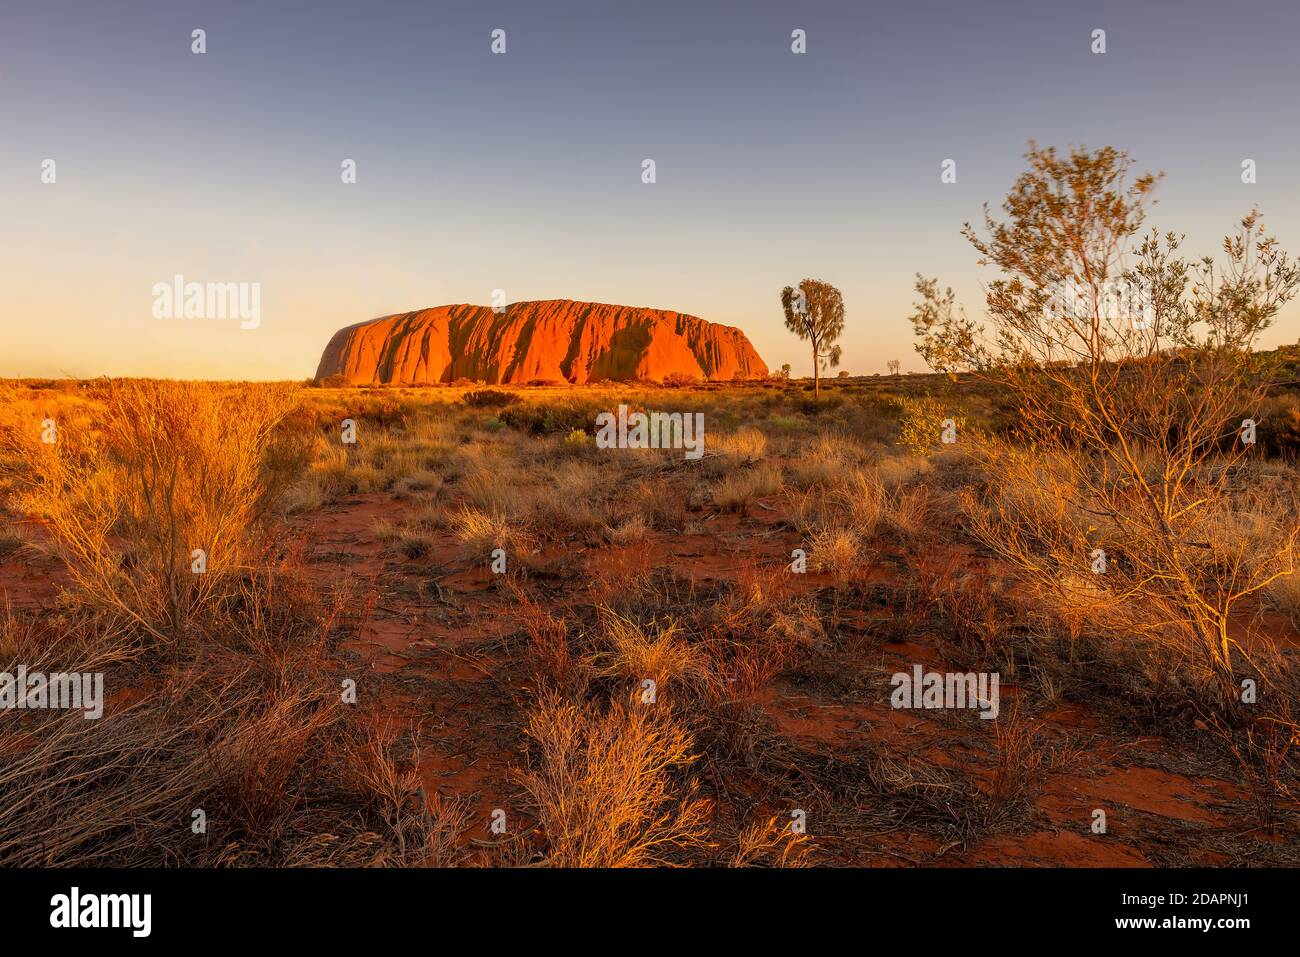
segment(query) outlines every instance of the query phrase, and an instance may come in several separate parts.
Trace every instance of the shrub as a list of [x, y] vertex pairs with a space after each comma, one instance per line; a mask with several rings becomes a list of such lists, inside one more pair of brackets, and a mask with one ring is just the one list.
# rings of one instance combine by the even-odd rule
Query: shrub
[[697, 376], [691, 375], [683, 373], [675, 372], [665, 376], [662, 381], [662, 385], [666, 388], [686, 388], [699, 385], [702, 380]]
[[71, 576], [73, 597], [92, 606], [122, 614], [159, 641], [171, 641], [183, 637], [195, 612], [217, 599], [252, 562], [271, 507], [306, 464], [308, 436], [280, 428], [298, 400], [293, 387], [262, 385], [223, 386], [140, 380], [111, 382], [104, 407], [89, 429], [64, 428], [57, 443], [49, 445], [32, 440], [22, 450], [27, 469], [15, 501], [20, 509], [43, 520], [49, 534], [39, 544], [63, 560]]
[[504, 409], [498, 417], [508, 426], [533, 435], [539, 435], [560, 433], [566, 435], [578, 430], [595, 434], [597, 410], [582, 406], [572, 401], [557, 402], [517, 403]]
[[350, 388], [354, 385], [345, 375], [336, 373], [325, 377], [308, 380], [309, 384], [313, 387], [318, 388], [329, 388], [333, 389]]
[[1184, 258], [1179, 235], [1145, 227], [1146, 214], [1157, 175], [1132, 176], [1133, 162], [1122, 150], [1073, 147], [1066, 154], [1031, 144], [1023, 171], [1003, 205], [1007, 222], [985, 215], [986, 234], [967, 224], [964, 233], [984, 262], [1000, 270], [986, 291], [987, 320], [978, 323], [957, 306], [955, 293], [919, 275], [913, 323], [918, 350], [934, 370], [950, 374], [965, 370], [1004, 387], [1014, 399], [1019, 420], [1013, 440], [973, 445], [992, 484], [1004, 483], [1009, 470], [1040, 504], [1037, 522], [1023, 524], [1012, 510], [994, 507], [978, 536], [1045, 593], [1059, 593], [1096, 547], [1120, 556], [1103, 575], [1112, 602], [1139, 611], [1130, 624], [1152, 641], [1179, 649], [1184, 662], [1213, 682], [1221, 702], [1231, 708], [1240, 696], [1234, 669], [1243, 655], [1230, 627], [1241, 611], [1276, 581], [1293, 573], [1300, 518], [1285, 502], [1271, 533], [1248, 542], [1230, 534], [1242, 510], [1237, 482], [1254, 447], [1224, 426], [1242, 417], [1257, 420], [1279, 359], [1258, 353], [1259, 339], [1300, 289], [1300, 263], [1284, 252], [1253, 209], [1222, 242], [1224, 261]]
[[815, 416], [838, 409], [844, 402], [844, 396], [829, 394], [827, 396], [821, 397], [812, 396], [799, 398], [796, 403], [796, 407], [803, 415]]
[[500, 390], [486, 389], [480, 389], [467, 392], [463, 397], [463, 401], [472, 408], [502, 408], [517, 402], [519, 398], [516, 394]]
[[671, 864], [679, 852], [703, 844], [709, 804], [696, 796], [694, 784], [680, 785], [676, 776], [695, 762], [692, 737], [662, 709], [612, 704], [603, 712], [594, 706], [569, 703], [548, 694], [530, 716], [527, 733], [537, 747], [534, 766], [519, 776], [548, 842], [546, 864], [556, 867], [639, 867]]
[[941, 441], [946, 423], [952, 423], [959, 438], [966, 426], [966, 417], [946, 404], [931, 396], [924, 396], [919, 398], [901, 397], [896, 400], [900, 416], [897, 444], [909, 450], [912, 454], [921, 456], [928, 455]]

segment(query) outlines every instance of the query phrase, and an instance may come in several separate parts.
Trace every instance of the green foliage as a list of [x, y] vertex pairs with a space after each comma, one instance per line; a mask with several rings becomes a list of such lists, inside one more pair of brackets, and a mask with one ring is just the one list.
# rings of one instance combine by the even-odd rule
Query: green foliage
[[838, 409], [844, 402], [843, 397], [838, 395], [829, 395], [825, 397], [804, 397], [796, 400], [795, 405], [799, 412], [809, 416], [814, 416]]
[[785, 287], [782, 291], [781, 300], [787, 328], [801, 339], [811, 344], [814, 368], [814, 389], [818, 392], [820, 371], [825, 365], [838, 366], [842, 350], [836, 343], [844, 328], [844, 303], [840, 291], [831, 284], [816, 279], [805, 279], [796, 287]]
[[916, 455], [927, 455], [940, 443], [945, 421], [951, 419], [955, 426], [959, 437], [967, 426], [967, 417], [930, 395], [916, 397], [901, 397], [895, 400], [900, 413], [897, 443]]
[[499, 390], [481, 389], [465, 393], [463, 399], [466, 404], [472, 407], [490, 408], [495, 407], [505, 407], [518, 401], [518, 396], [513, 393]]
[[532, 435], [562, 434], [567, 435], [576, 429], [595, 434], [598, 409], [570, 401], [551, 402], [524, 402], [515, 404], [503, 409], [500, 415], [501, 420], [511, 427]]

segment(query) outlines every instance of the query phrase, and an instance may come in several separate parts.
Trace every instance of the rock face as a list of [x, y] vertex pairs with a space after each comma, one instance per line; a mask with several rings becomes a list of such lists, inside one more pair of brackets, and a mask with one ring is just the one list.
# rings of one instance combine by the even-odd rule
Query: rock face
[[420, 384], [448, 382], [463, 378], [503, 384], [524, 384], [536, 381], [582, 383], [604, 380], [661, 380], [675, 374], [706, 380], [765, 377], [769, 370], [741, 330], [671, 311], [564, 300], [516, 302], [499, 313], [486, 306], [448, 305], [366, 321], [338, 331], [327, 345], [317, 371], [318, 379], [341, 374], [354, 384]]

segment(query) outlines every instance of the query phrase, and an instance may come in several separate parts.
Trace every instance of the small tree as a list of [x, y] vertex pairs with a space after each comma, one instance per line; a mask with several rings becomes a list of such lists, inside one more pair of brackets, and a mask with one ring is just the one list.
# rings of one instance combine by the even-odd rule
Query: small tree
[[1177, 647], [1197, 659], [1229, 696], [1233, 687], [1233, 651], [1243, 652], [1228, 627], [1241, 603], [1293, 570], [1298, 526], [1293, 508], [1274, 513], [1274, 534], [1266, 541], [1233, 534], [1251, 505], [1236, 489], [1249, 485], [1244, 470], [1271, 370], [1254, 349], [1258, 337], [1300, 286], [1300, 269], [1263, 231], [1255, 211], [1222, 244], [1227, 260], [1220, 268], [1208, 257], [1191, 264], [1177, 255], [1180, 237], [1152, 231], [1138, 239], [1155, 175], [1130, 176], [1132, 162], [1121, 151], [1073, 149], [1067, 157], [1030, 144], [1029, 164], [1004, 203], [1005, 223], [985, 213], [986, 236], [967, 225], [964, 232], [985, 263], [1002, 272], [985, 294], [990, 332], [957, 309], [953, 292], [918, 276], [919, 301], [911, 318], [922, 356], [939, 372], [969, 371], [1006, 386], [1020, 413], [1012, 440], [992, 443], [979, 452], [998, 490], [973, 530], [1041, 588], [1095, 614], [1125, 613], [1122, 628]]
[[801, 339], [809, 342], [812, 348], [815, 396], [819, 394], [820, 369], [824, 363], [832, 367], [837, 366], [841, 355], [841, 347], [835, 344], [844, 328], [844, 306], [841, 292], [830, 284], [815, 279], [805, 279], [796, 287], [785, 287], [781, 294], [786, 326]]
[[892, 359], [887, 361], [887, 366], [890, 376], [897, 376], [900, 372], [901, 364], [900, 360]]

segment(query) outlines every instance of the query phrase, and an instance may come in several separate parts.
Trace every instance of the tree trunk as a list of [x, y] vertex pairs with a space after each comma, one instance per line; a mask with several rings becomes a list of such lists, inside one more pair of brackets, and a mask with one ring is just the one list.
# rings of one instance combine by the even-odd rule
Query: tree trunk
[[819, 377], [818, 352], [815, 344], [813, 350], [814, 393], [816, 398], [819, 398]]

